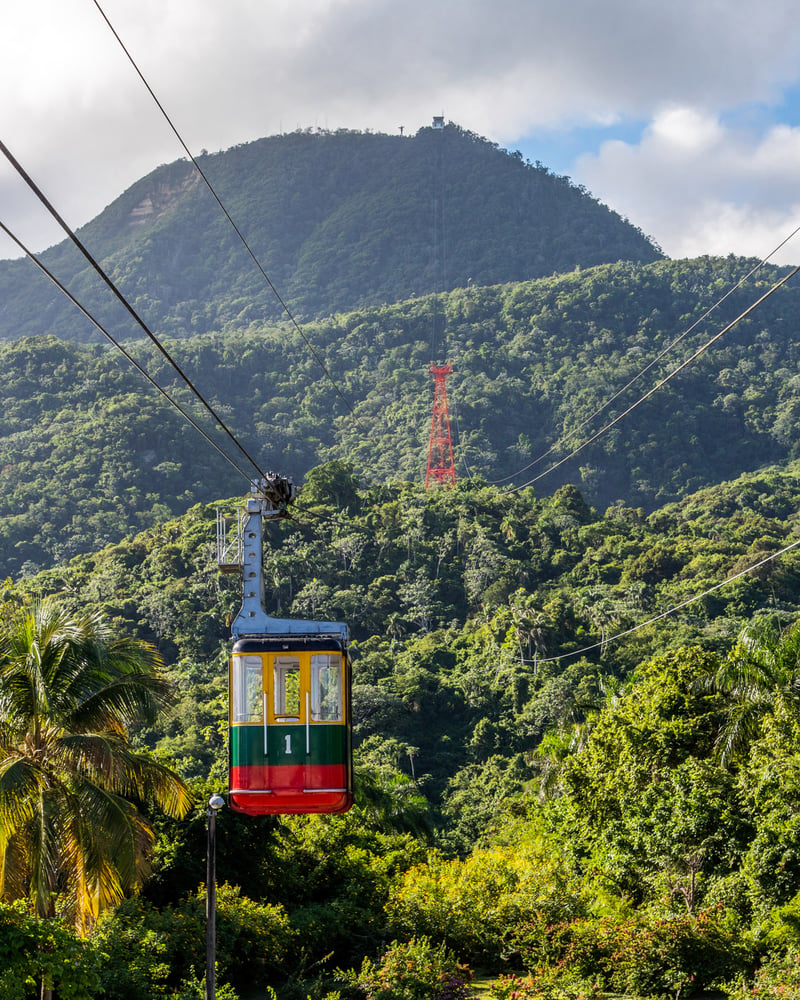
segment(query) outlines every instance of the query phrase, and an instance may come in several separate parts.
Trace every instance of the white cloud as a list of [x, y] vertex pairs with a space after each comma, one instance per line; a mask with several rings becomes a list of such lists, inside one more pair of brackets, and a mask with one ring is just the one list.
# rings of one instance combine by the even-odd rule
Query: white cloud
[[[562, 5], [543, 0], [257, 0], [101, 0], [105, 11], [191, 148], [218, 149], [261, 136], [308, 126], [412, 132], [438, 114], [512, 148], [534, 130], [649, 119], [653, 123], [639, 149], [605, 147], [597, 158], [583, 160], [571, 174], [666, 245], [675, 241], [648, 221], [668, 222], [674, 207], [665, 198], [686, 200], [687, 194], [654, 159], [653, 149], [671, 158], [676, 171], [693, 163], [706, 182], [738, 179], [719, 196], [721, 204], [744, 218], [755, 203], [738, 200], [748, 173], [754, 190], [763, 178], [781, 175], [781, 192], [787, 192], [786, 158], [794, 155], [795, 131], [778, 129], [755, 141], [755, 150], [722, 127], [717, 116], [740, 105], [774, 101], [800, 77], [800, 23], [790, 0], [774, 0], [759, 8], [755, 27], [752, 4], [743, 0], [674, 0], [669, 4], [640, 0], [573, 0]], [[0, 38], [0, 134], [75, 226], [88, 220], [132, 182], [158, 164], [182, 155], [179, 147], [91, 0], [5, 0]], [[29, 204], [14, 176], [0, 169], [0, 217], [16, 225], [39, 246], [59, 236]], [[660, 216], [647, 200], [648, 172], [661, 181], [665, 197]], [[716, 162], [719, 149], [735, 161], [724, 170]], [[607, 176], [611, 163], [631, 176]]]
[[[604, 144], [597, 155], [584, 155], [576, 164], [575, 176], [596, 195], [657, 239], [667, 254], [674, 257], [735, 253], [764, 257], [800, 224], [800, 129], [780, 125], [759, 136], [742, 129], [727, 127], [716, 116], [685, 107], [668, 109], [656, 115], [637, 146], [616, 141]], [[800, 239], [794, 238], [775, 259], [784, 262], [800, 262]]]

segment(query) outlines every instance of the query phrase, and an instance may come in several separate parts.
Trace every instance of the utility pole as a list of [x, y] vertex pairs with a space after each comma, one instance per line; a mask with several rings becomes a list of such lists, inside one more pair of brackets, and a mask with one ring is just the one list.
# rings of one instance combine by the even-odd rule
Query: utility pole
[[216, 942], [216, 833], [215, 828], [217, 812], [225, 805], [225, 800], [215, 793], [209, 800], [207, 814], [207, 869], [206, 892], [206, 987], [205, 1000], [216, 1000], [215, 962]]

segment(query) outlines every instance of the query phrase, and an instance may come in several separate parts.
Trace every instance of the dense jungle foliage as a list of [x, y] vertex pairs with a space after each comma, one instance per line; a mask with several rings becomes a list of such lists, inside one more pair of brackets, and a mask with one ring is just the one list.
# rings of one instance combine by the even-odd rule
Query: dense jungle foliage
[[[422, 128], [414, 137], [353, 132], [300, 132], [267, 138], [197, 159], [283, 300], [297, 316], [308, 319], [467, 285], [521, 280], [618, 260], [653, 261], [662, 254], [640, 231], [573, 183], [452, 124], [441, 130]], [[162, 336], [178, 337], [282, 318], [283, 310], [191, 163], [185, 160], [161, 166], [127, 190], [97, 218], [79, 230], [79, 236], [147, 323]], [[51, 333], [81, 340], [93, 339], [93, 327], [28, 261], [0, 262], [0, 339]], [[79, 251], [66, 241], [42, 254], [42, 261], [119, 337], [141, 334], [126, 312], [109, 296]]]
[[[348, 621], [353, 635], [357, 805], [344, 817], [243, 818], [224, 809], [218, 818], [219, 1000], [400, 1000], [466, 1000], [475, 971], [492, 1000], [563, 1000], [610, 995], [681, 998], [708, 990], [800, 1000], [800, 625], [798, 289], [790, 282], [706, 350], [700, 349], [786, 273], [736, 258], [667, 262], [643, 235], [568, 182], [453, 126], [408, 137], [293, 133], [202, 159], [292, 309], [307, 319], [301, 332], [283, 321], [185, 162], [161, 167], [121, 197], [81, 233], [207, 399], [262, 465], [304, 482], [292, 518], [270, 524], [265, 555], [267, 605], [274, 614]], [[192, 788], [197, 806], [188, 818], [167, 818], [146, 795], [131, 806], [158, 835], [149, 879], [79, 938], [61, 918], [37, 918], [24, 900], [0, 902], [0, 997], [28, 1000], [42, 978], [61, 1000], [183, 1000], [203, 996], [205, 801], [226, 785], [228, 625], [240, 602], [238, 581], [216, 571], [215, 503], [247, 488], [244, 479], [107, 346], [83, 344], [97, 335], [21, 261], [0, 265], [0, 440], [0, 627], [0, 668], [9, 663], [13, 625], [45, 596], [161, 650], [177, 699], [169, 715], [127, 734], [141, 760], [174, 769]], [[455, 370], [448, 383], [460, 484], [450, 491], [422, 489], [432, 393], [428, 362], [448, 358]], [[226, 443], [154, 350], [131, 339], [131, 351], [222, 447]], [[84, 264], [63, 244], [45, 257], [88, 305], [95, 293]], [[567, 454], [697, 352], [693, 363], [570, 461]], [[0, 821], [17, 789], [8, 757], [0, 762]], [[96, 314], [119, 337], [134, 333], [114, 307], [99, 303]]]
[[[265, 554], [267, 602], [272, 613], [346, 619], [352, 626], [358, 803], [346, 817], [244, 818], [222, 811], [218, 826], [220, 981], [227, 997], [262, 998], [269, 984], [285, 997], [404, 998], [465, 997], [470, 968], [494, 980], [491, 997], [579, 997], [607, 992], [672, 997], [718, 987], [740, 1000], [756, 986], [766, 996], [789, 996], [800, 948], [800, 830], [797, 823], [800, 631], [792, 628], [800, 606], [800, 549], [763, 561], [797, 540], [800, 482], [798, 465], [746, 475], [650, 513], [618, 503], [599, 514], [569, 485], [542, 499], [530, 489], [510, 495], [475, 481], [431, 493], [414, 484], [363, 485], [348, 462], [332, 462], [308, 474], [292, 519], [270, 524]], [[81, 985], [73, 995], [121, 1000], [197, 996], [203, 965], [204, 818], [201, 804], [225, 783], [226, 617], [238, 609], [238, 582], [215, 569], [213, 507], [198, 505], [179, 518], [6, 588], [5, 601], [59, 594], [70, 607], [103, 613], [129, 634], [158, 642], [181, 697], [172, 715], [137, 739], [192, 782], [199, 806], [190, 821], [158, 820], [162, 836], [145, 891], [102, 918], [69, 967]], [[44, 932], [18, 909], [0, 907], [8, 982], [31, 970], [34, 952], [13, 947]], [[66, 929], [49, 926], [50, 954], [64, 954]]]
[[[747, 279], [752, 262], [737, 258], [608, 265], [557, 277], [487, 288], [471, 287], [386, 307], [359, 310], [309, 324], [302, 331], [316, 353], [290, 327], [252, 327], [167, 343], [180, 365], [261, 464], [299, 480], [312, 466], [331, 459], [350, 460], [366, 482], [424, 478], [433, 383], [427, 370], [435, 325], [455, 371], [448, 381], [458, 474], [521, 484], [533, 479], [543, 494], [575, 481], [588, 501], [602, 509], [617, 501], [647, 510], [770, 462], [782, 463], [796, 456], [800, 427], [800, 372], [797, 343], [798, 288], [790, 281], [609, 432], [562, 465], [560, 459], [663, 378], [771, 287], [783, 272], [766, 267]], [[36, 571], [244, 487], [244, 481], [115, 350], [31, 337], [0, 348], [0, 573]], [[141, 346], [133, 350], [155, 377], [219, 442], [228, 445], [158, 354]], [[727, 292], [731, 293], [706, 320], [702, 315]], [[602, 414], [591, 416], [619, 392]], [[676, 348], [668, 346], [692, 329]], [[620, 393], [646, 367], [645, 375]]]

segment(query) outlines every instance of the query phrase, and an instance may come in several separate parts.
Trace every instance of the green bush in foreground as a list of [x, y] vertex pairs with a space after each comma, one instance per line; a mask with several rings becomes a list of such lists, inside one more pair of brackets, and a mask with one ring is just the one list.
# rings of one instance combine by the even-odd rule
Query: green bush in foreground
[[340, 995], [348, 1000], [468, 1000], [471, 994], [467, 986], [471, 973], [469, 969], [458, 963], [444, 945], [433, 945], [426, 936], [403, 943], [394, 941], [386, 950], [377, 964], [365, 958], [359, 972], [348, 971], [339, 975], [345, 986]]
[[562, 982], [557, 985], [539, 976], [528, 975], [524, 976], [509, 975], [501, 977], [491, 985], [490, 992], [491, 1000], [597, 1000], [602, 994], [594, 987], [583, 984]]
[[[102, 972], [103, 997], [107, 1000], [151, 1000], [155, 998], [191, 995], [192, 982], [202, 980], [206, 957], [205, 892], [201, 891], [178, 904], [159, 909], [137, 898], [128, 900], [100, 922], [94, 940], [106, 956]], [[269, 980], [280, 976], [279, 969], [291, 935], [287, 917], [282, 907], [257, 903], [242, 896], [239, 889], [223, 884], [217, 890], [217, 958], [219, 989], [227, 979], [233, 988], [240, 990], [254, 986], [266, 987]]]
[[533, 988], [550, 989], [556, 997], [561, 990], [568, 989], [570, 996], [597, 990], [643, 997], [677, 997], [717, 987], [742, 971], [749, 957], [738, 922], [730, 911], [715, 907], [695, 914], [651, 913], [643, 910], [630, 916], [578, 920], [552, 925], [534, 921], [517, 932], [517, 944], [524, 966], [533, 976]]
[[785, 956], [768, 958], [751, 979], [741, 976], [727, 990], [729, 1000], [800, 1000], [800, 952], [793, 948]]
[[39, 983], [44, 979], [53, 984], [57, 990], [60, 1000], [88, 1000], [95, 995], [98, 988], [100, 956], [95, 949], [56, 919], [41, 919], [30, 912], [25, 901], [11, 904], [0, 903], [0, 996], [5, 1000], [26, 1000], [39, 995]]

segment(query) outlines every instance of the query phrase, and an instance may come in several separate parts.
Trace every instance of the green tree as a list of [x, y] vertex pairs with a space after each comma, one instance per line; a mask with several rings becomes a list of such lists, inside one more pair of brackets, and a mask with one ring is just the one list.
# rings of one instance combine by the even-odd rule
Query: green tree
[[721, 697], [698, 688], [698, 679], [713, 672], [719, 661], [717, 656], [691, 647], [660, 655], [641, 665], [626, 690], [604, 706], [585, 744], [566, 760], [561, 769], [562, 797], [551, 804], [567, 837], [586, 850], [604, 885], [641, 903], [667, 892], [693, 912], [711, 872], [729, 872], [741, 847], [744, 822], [728, 801], [730, 778], [714, 761], [714, 744], [721, 715]]
[[99, 992], [101, 956], [93, 941], [81, 939], [60, 921], [43, 919], [32, 914], [24, 900], [10, 904], [0, 903], [0, 996], [5, 1000], [29, 1000], [38, 982], [45, 978], [53, 983], [61, 1000], [89, 1000]]
[[[430, 839], [433, 829], [431, 807], [415, 781], [391, 767], [360, 767], [357, 771], [355, 784], [356, 808], [370, 827], [385, 832], [409, 833], [423, 840]], [[409, 758], [413, 761], [413, 748], [408, 748]]]
[[513, 949], [511, 943], [519, 927], [539, 918], [549, 924], [583, 915], [585, 911], [580, 884], [571, 873], [568, 856], [533, 835], [527, 843], [518, 839], [509, 844], [475, 850], [464, 860], [444, 858], [439, 852], [430, 851], [425, 862], [407, 870], [396, 882], [387, 910], [390, 932], [405, 936], [425, 934], [433, 941], [451, 948], [461, 960], [497, 969], [510, 960]]
[[302, 488], [302, 504], [307, 507], [322, 505], [332, 508], [354, 511], [358, 507], [358, 479], [354, 471], [353, 463], [340, 460], [334, 460], [309, 471]]
[[[158, 908], [140, 897], [128, 899], [98, 922], [91, 941], [105, 957], [101, 974], [101, 996], [106, 1000], [147, 1000], [196, 996], [186, 985], [201, 981], [205, 966], [205, 888], [174, 904]], [[217, 997], [248, 995], [258, 986], [263, 997], [267, 982], [281, 970], [293, 935], [286, 912], [281, 905], [259, 903], [244, 896], [240, 890], [223, 882], [218, 886], [216, 955], [218, 974]], [[197, 997], [206, 997], [201, 985]]]
[[186, 815], [192, 800], [183, 780], [148, 753], [134, 750], [129, 738], [132, 725], [153, 722], [170, 698], [170, 688], [160, 674], [160, 659], [153, 646], [115, 634], [99, 616], [72, 617], [52, 598], [33, 607], [21, 609], [3, 624], [0, 643], [0, 895], [5, 900], [29, 898], [40, 917], [62, 916], [84, 934], [103, 910], [119, 902], [144, 876], [154, 833], [142, 807], [154, 804], [173, 816]]
[[708, 686], [724, 695], [727, 701], [726, 720], [720, 735], [720, 749], [723, 760], [739, 755], [759, 735], [765, 717], [777, 710], [797, 715], [800, 710], [800, 625], [796, 624], [782, 631], [775, 622], [765, 617], [759, 617], [748, 623], [741, 631], [736, 644], [730, 653], [707, 679]]

